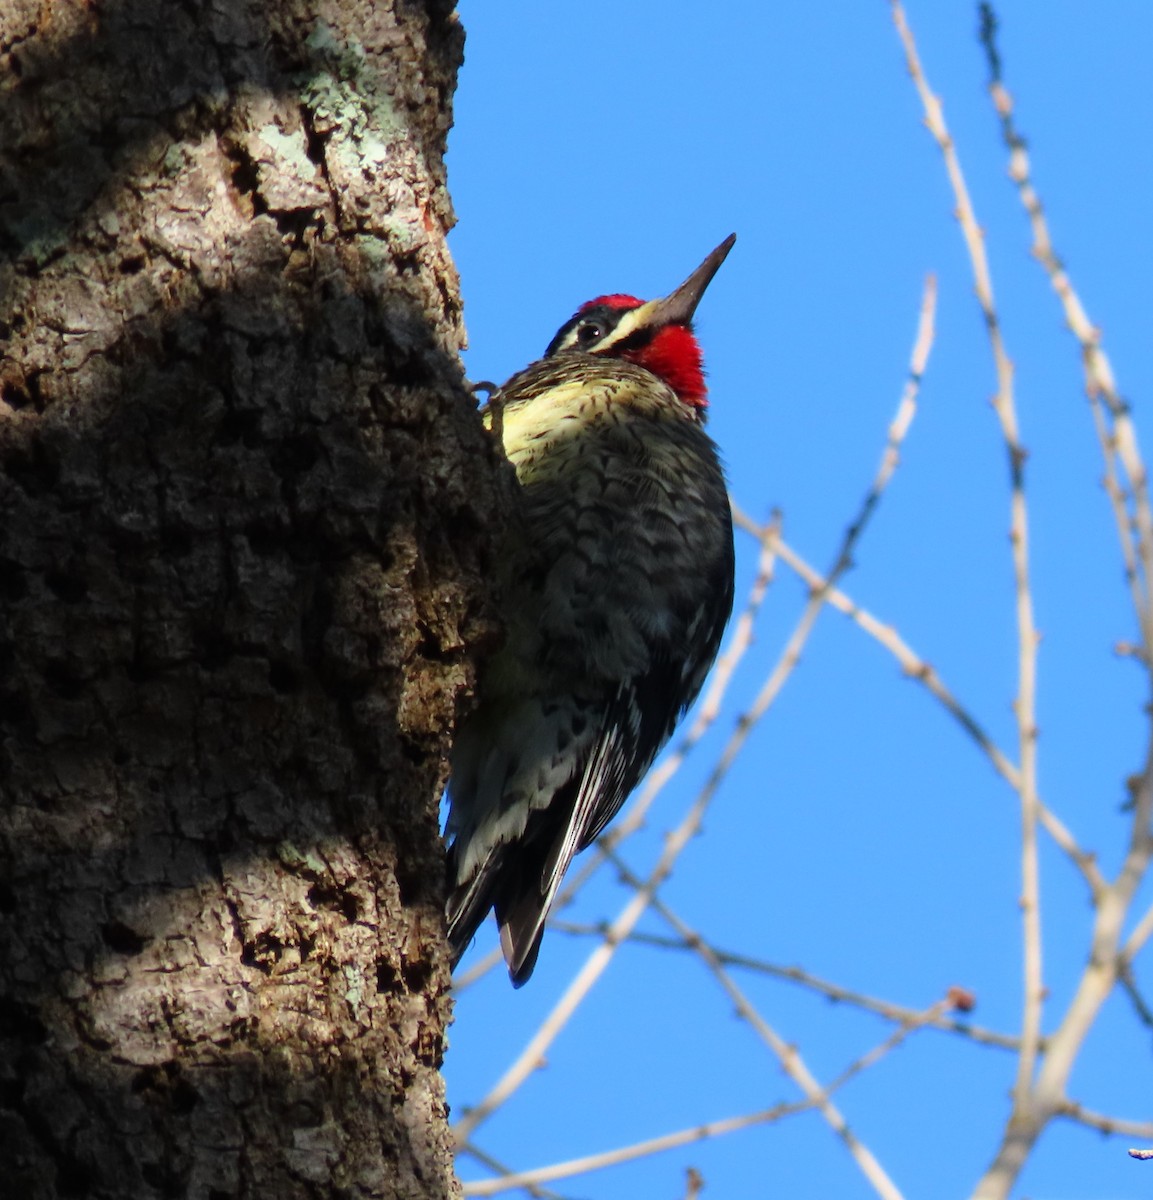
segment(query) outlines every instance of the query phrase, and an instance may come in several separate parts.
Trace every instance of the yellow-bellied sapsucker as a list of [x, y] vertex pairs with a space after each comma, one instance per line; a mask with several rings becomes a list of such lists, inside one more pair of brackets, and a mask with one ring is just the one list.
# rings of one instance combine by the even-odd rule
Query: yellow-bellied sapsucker
[[670, 296], [646, 303], [627, 295], [607, 295], [587, 303], [559, 330], [542, 359], [511, 378], [490, 400], [484, 419], [500, 436], [518, 481], [517, 508], [496, 585], [507, 632], [506, 644], [480, 669], [477, 707], [460, 728], [453, 750], [450, 786], [448, 931], [455, 964], [489, 910], [495, 908], [509, 974], [517, 987], [532, 975], [549, 906], [574, 855], [592, 842], [619, 810], [699, 691], [716, 654], [733, 599], [733, 539], [726, 485], [714, 444], [704, 430], [706, 395], [700, 350], [690, 325], [697, 303], [736, 239], [731, 235]]

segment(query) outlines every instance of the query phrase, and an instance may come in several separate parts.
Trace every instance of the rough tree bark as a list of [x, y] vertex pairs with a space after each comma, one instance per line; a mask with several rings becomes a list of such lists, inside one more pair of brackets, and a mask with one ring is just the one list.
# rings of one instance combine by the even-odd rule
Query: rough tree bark
[[441, 161], [463, 38], [449, 4], [431, 0], [3, 0], [0, 27], [0, 1190], [5, 1197], [442, 1197], [455, 1194], [439, 1067], [449, 1006], [441, 933], [442, 870], [436, 807], [453, 713], [470, 680], [470, 653], [489, 628], [481, 598], [494, 466], [461, 381], [458, 286], [443, 240], [452, 220]]

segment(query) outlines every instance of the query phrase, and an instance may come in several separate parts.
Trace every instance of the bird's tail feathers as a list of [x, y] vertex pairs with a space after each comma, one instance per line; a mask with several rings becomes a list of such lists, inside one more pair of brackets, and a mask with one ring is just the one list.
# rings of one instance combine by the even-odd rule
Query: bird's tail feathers
[[[535, 968], [545, 924], [560, 884], [576, 851], [576, 840], [567, 836], [550, 846], [540, 846], [544, 854], [529, 855], [529, 868], [511, 886], [504, 888], [495, 901], [496, 918], [500, 927], [501, 945], [513, 986], [520, 987], [527, 981]], [[521, 846], [521, 855], [529, 848]]]
[[[484, 863], [471, 873], [470, 877], [453, 888], [446, 903], [447, 934], [451, 955], [451, 966], [453, 971], [493, 906], [501, 870], [503, 847], [497, 846], [488, 856]], [[460, 851], [459, 839], [450, 846], [448, 873], [450, 881], [456, 878], [456, 859]]]
[[[575, 855], [591, 840], [590, 829], [597, 829], [597, 806], [604, 803], [606, 793], [624, 796], [615, 738], [599, 738], [582, 770], [553, 793], [549, 804], [531, 815], [520, 837], [508, 847], [510, 852], [500, 865], [500, 881], [483, 899], [493, 905], [500, 929], [501, 945], [513, 985], [519, 987], [528, 980], [535, 966], [546, 921], [562, 881]], [[491, 855], [479, 873], [491, 876], [496, 873]], [[604, 821], [621, 805], [610, 801]]]

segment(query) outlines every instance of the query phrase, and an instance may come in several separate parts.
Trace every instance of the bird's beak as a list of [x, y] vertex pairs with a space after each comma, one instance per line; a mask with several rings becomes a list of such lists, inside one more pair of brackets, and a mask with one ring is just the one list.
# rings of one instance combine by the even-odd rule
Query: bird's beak
[[639, 319], [635, 325], [656, 327], [671, 324], [686, 324], [690, 322], [697, 306], [705, 291], [736, 241], [736, 234], [731, 234], [708, 255], [697, 269], [678, 287], [666, 297], [648, 302], [636, 314]]

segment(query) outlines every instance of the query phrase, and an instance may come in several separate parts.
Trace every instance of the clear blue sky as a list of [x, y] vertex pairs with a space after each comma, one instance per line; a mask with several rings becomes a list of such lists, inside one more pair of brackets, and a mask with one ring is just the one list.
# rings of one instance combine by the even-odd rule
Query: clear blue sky
[[[937, 339], [901, 468], [843, 584], [857, 601], [900, 630], [1014, 756], [1015, 638], [1005, 457], [991, 408], [993, 369], [940, 156], [926, 131], [886, 3], [546, 5], [506, 0], [461, 6], [468, 37], [448, 160], [473, 378], [500, 380], [534, 359], [581, 300], [618, 289], [646, 297], [669, 291], [731, 230], [739, 242], [701, 305], [698, 325], [713, 388], [711, 431], [723, 449], [735, 500], [758, 517], [780, 507], [790, 543], [817, 565], [827, 565], [873, 474], [905, 375], [923, 279], [932, 270], [941, 281]], [[976, 1022], [1011, 1033], [1020, 1019], [1017, 800], [943, 714], [877, 646], [828, 610], [789, 686], [723, 790], [667, 889], [670, 904], [718, 943], [917, 1008], [957, 983], [977, 993]], [[1124, 781], [1143, 761], [1142, 674], [1111, 647], [1134, 634], [1076, 350], [1029, 244], [987, 96], [973, 3], [907, 0], [925, 68], [943, 104], [988, 242], [1029, 459], [1037, 617], [1041, 631], [1041, 786], [1046, 799], [1113, 871], [1123, 834]], [[1004, 66], [1056, 238], [1153, 452], [1153, 86], [1153, 3], [1005, 0], [1000, 6]], [[490, 1152], [521, 1169], [798, 1098], [794, 1088], [694, 962], [639, 946], [625, 949], [539, 1073], [478, 1138]], [[926, 1031], [838, 1095], [838, 1104], [908, 1197], [962, 1196], [984, 1169], [1007, 1111], [1013, 1056]], [[603, 1199], [683, 1196], [685, 1165], [699, 1167], [711, 1197], [861, 1197], [873, 1194], [818, 1116], [811, 1114], [554, 1186], [559, 1195]], [[532, 983], [514, 994], [501, 971], [460, 998], [446, 1071], [454, 1107], [479, 1100], [551, 1006], [591, 944], [552, 932]], [[1060, 1200], [1153, 1195], [1153, 1164], [1128, 1160], [1125, 1145], [1067, 1125], [1048, 1132], [1018, 1194]], [[1132, 1119], [1153, 1119], [1151, 1039], [1120, 999], [1107, 1010], [1073, 1078], [1073, 1096], [1088, 1106]], [[766, 1015], [825, 1081], [886, 1035], [886, 1024], [783, 985], [741, 977]], [[1089, 910], [1068, 866], [1048, 846], [1042, 863], [1050, 1021], [1061, 1011], [1083, 958]], [[804, 603], [801, 586], [782, 569], [713, 750], [762, 680]], [[627, 851], [635, 870], [647, 870], [707, 769], [707, 749]], [[606, 875], [572, 915], [586, 920], [615, 915], [625, 894]], [[750, 580], [754, 553], [741, 542], [738, 595]]]

